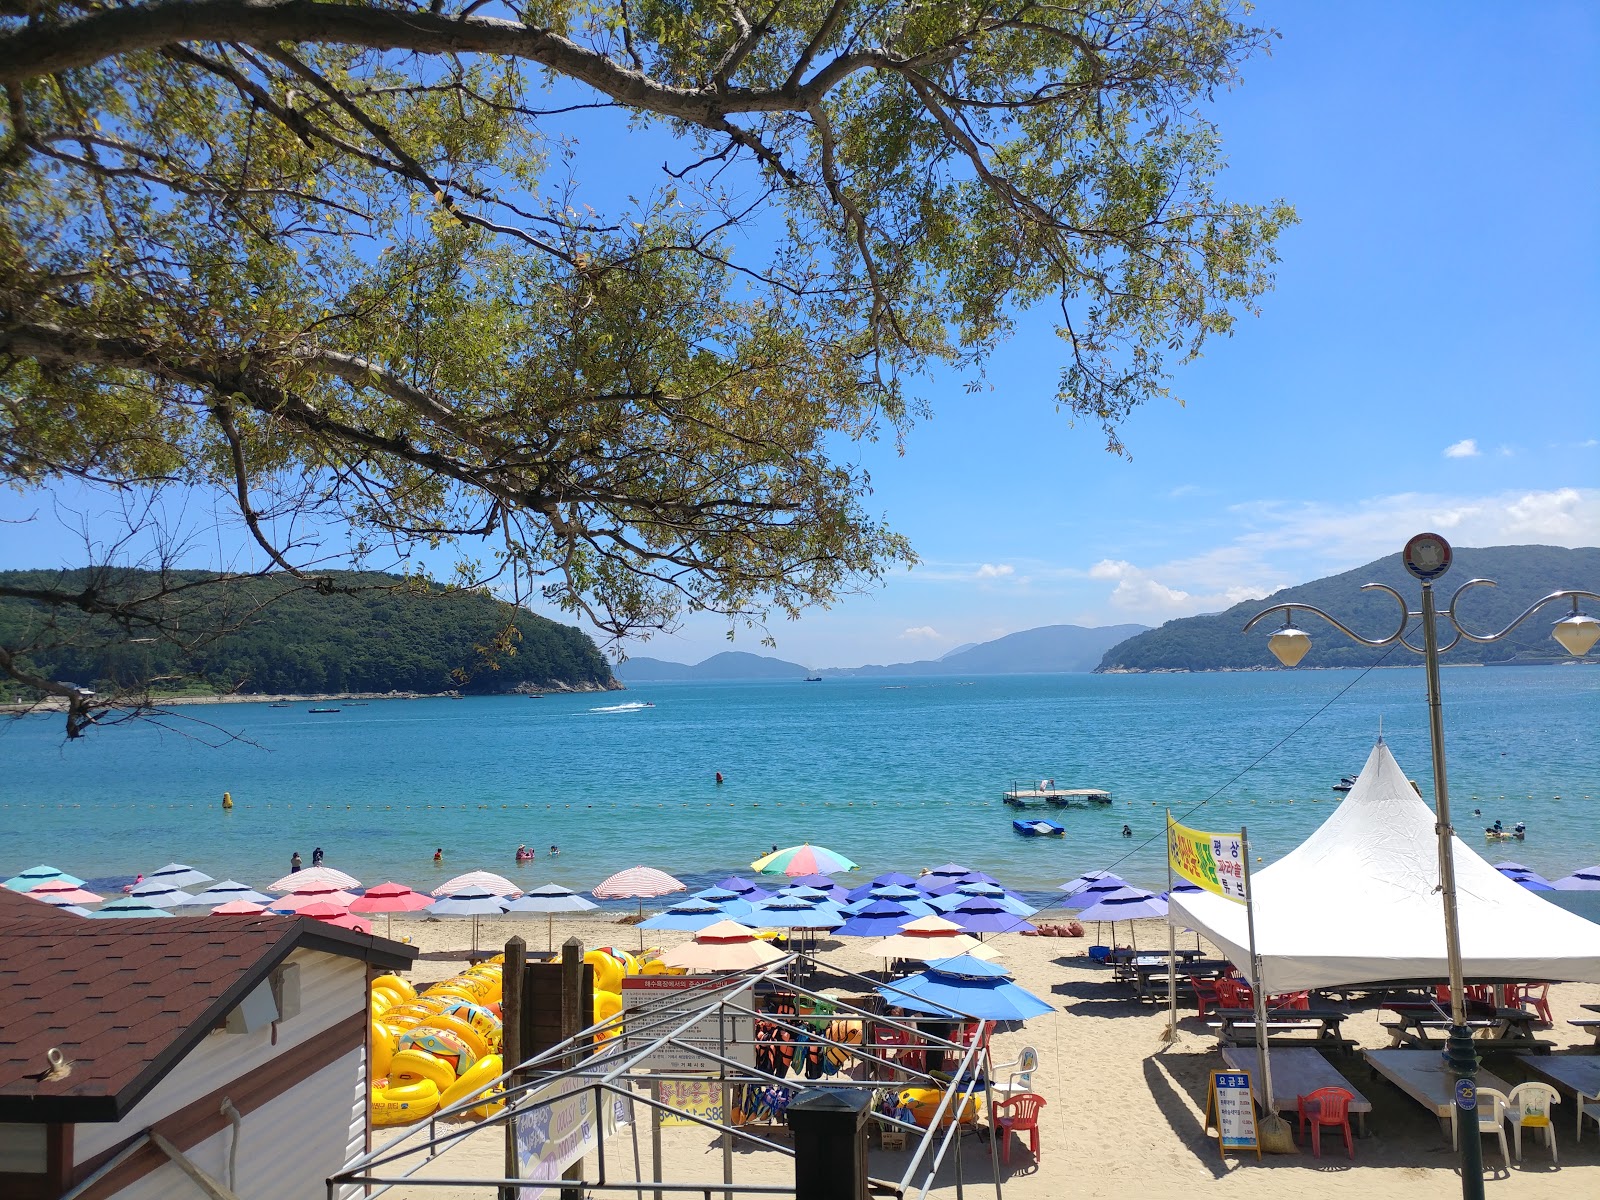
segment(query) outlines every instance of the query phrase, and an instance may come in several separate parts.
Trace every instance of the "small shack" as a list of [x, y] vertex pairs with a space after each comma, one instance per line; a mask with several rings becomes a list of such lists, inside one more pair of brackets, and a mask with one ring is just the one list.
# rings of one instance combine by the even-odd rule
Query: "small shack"
[[304, 918], [260, 916], [90, 920], [48, 909], [32, 899], [0, 891], [0, 1195], [10, 1200], [135, 1200], [190, 1196], [322, 1196], [329, 1176], [372, 1144], [368, 1102], [368, 983], [372, 975], [411, 966], [416, 953], [411, 947]]

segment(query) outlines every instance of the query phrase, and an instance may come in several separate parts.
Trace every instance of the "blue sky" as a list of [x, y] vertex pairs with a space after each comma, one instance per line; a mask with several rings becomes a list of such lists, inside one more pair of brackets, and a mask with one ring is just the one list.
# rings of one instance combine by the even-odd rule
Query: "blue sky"
[[[1261, 4], [1257, 16], [1284, 35], [1214, 107], [1231, 165], [1218, 190], [1241, 201], [1290, 200], [1301, 219], [1281, 240], [1277, 287], [1229, 341], [1216, 342], [1174, 382], [1186, 405], [1161, 401], [1138, 412], [1124, 429], [1132, 460], [1108, 456], [1097, 428], [1072, 425], [1052, 406], [1061, 354], [1045, 319], [1026, 321], [989, 370], [990, 391], [968, 397], [954, 378], [926, 388], [935, 416], [912, 429], [902, 458], [885, 442], [860, 449], [876, 486], [869, 506], [910, 537], [923, 563], [873, 592], [771, 627], [775, 650], [744, 632], [730, 645], [818, 666], [911, 660], [1042, 623], [1159, 623], [1355, 565], [1398, 549], [1409, 534], [1431, 526], [1458, 544], [1600, 544], [1600, 393], [1595, 364], [1600, 284], [1600, 5], [1578, 4]], [[40, 512], [39, 522], [0, 527], [0, 566], [45, 566], [74, 556], [44, 497], [6, 497], [0, 517]], [[627, 651], [688, 662], [729, 647], [722, 624], [699, 620]], [[237, 540], [223, 532], [195, 552], [230, 555]]]

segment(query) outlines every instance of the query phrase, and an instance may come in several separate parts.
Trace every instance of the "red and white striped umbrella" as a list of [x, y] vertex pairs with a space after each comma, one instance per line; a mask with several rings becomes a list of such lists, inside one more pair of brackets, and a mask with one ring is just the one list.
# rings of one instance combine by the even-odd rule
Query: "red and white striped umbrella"
[[615, 873], [593, 889], [592, 894], [600, 899], [625, 898], [652, 898], [687, 889], [687, 885], [662, 871], [641, 865]]
[[487, 871], [472, 871], [456, 877], [432, 890], [432, 895], [436, 897], [454, 896], [459, 893], [476, 889], [482, 889], [497, 896], [510, 897], [518, 897], [522, 894], [521, 889], [503, 876]]
[[327, 885], [338, 889], [360, 887], [360, 882], [356, 878], [334, 868], [322, 865], [290, 873], [269, 886], [268, 890], [274, 892], [300, 891], [310, 887]]
[[280, 911], [287, 910], [299, 912], [309, 905], [323, 903], [330, 905], [340, 912], [349, 911], [350, 905], [360, 898], [352, 893], [335, 888], [317, 888], [290, 893], [272, 904], [272, 909]]

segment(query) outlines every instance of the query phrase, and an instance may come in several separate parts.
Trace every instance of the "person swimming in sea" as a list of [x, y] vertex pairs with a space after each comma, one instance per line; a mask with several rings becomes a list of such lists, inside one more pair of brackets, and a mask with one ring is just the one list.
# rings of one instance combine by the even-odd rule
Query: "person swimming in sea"
[[437, 864], [442, 863], [443, 856], [442, 855], [442, 848], [437, 848], [432, 859]]
[[519, 863], [535, 859], [535, 853], [527, 848], [525, 844], [520, 844], [515, 853], [515, 861]]
[[1124, 837], [1132, 837], [1133, 835], [1130, 825], [1125, 824], [1122, 828], [1121, 835]]
[[294, 851], [291, 857], [291, 873], [298, 873], [302, 868], [302, 860], [298, 851]]
[[555, 857], [559, 855], [559, 849], [556, 844], [552, 844], [549, 849], [549, 854], [551, 857]]
[[312, 851], [312, 865], [315, 867], [323, 864], [324, 859], [324, 850], [319, 846]]

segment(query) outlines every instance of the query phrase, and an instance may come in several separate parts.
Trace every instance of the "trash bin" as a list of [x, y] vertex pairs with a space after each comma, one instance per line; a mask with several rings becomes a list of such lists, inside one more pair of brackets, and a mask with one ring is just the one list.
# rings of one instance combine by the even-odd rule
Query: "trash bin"
[[868, 1168], [867, 1131], [871, 1094], [869, 1088], [827, 1089], [814, 1088], [804, 1091], [790, 1103], [786, 1116], [795, 1142], [795, 1200], [868, 1200]]

